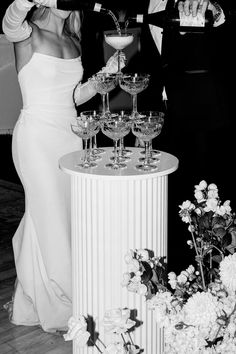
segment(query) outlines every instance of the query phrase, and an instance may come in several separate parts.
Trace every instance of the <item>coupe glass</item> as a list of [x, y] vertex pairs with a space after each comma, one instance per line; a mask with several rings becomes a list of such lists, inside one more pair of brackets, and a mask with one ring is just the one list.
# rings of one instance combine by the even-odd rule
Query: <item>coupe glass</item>
[[101, 125], [102, 132], [108, 137], [112, 139], [114, 144], [114, 158], [110, 159], [114, 162], [106, 164], [106, 167], [109, 168], [116, 170], [118, 169], [127, 167], [126, 164], [120, 161], [118, 153], [118, 140], [122, 138], [127, 135], [130, 131], [130, 120], [125, 118], [120, 115], [111, 115], [111, 116], [108, 120], [104, 120]]
[[[90, 158], [93, 160], [98, 160], [99, 158], [97, 155], [105, 152], [105, 150], [97, 147], [97, 137], [95, 134], [94, 136], [90, 138], [90, 144], [91, 154]], [[100, 123], [103, 113], [95, 110], [89, 110], [87, 111], [83, 111], [80, 113], [80, 117], [84, 117], [85, 119], [90, 121], [95, 120], [99, 121]]]
[[118, 79], [116, 74], [108, 73], [97, 73], [97, 74], [93, 76], [90, 80], [98, 93], [101, 95], [102, 99], [102, 113], [104, 117], [107, 113], [110, 113], [109, 102], [109, 92], [113, 90], [117, 85], [118, 83]]
[[[159, 120], [163, 127], [165, 115], [165, 113], [160, 111], [154, 111], [150, 110], [152, 111], [144, 111], [140, 112], [141, 116], [143, 115], [148, 117], [146, 118], [160, 118], [160, 120]], [[154, 160], [158, 161], [158, 158], [155, 157], [160, 155], [160, 151], [152, 148], [152, 141], [150, 141], [149, 145], [148, 145], [150, 157]], [[145, 154], [145, 150], [140, 152], [142, 153], [140, 154]]]
[[99, 121], [95, 120], [90, 121], [81, 117], [81, 119], [77, 118], [77, 124], [71, 124], [71, 129], [74, 134], [83, 139], [85, 148], [84, 149], [84, 155], [82, 163], [77, 164], [76, 167], [86, 168], [95, 167], [98, 165], [89, 159], [88, 148], [88, 140], [93, 136], [97, 134], [100, 128]]
[[135, 136], [140, 139], [144, 141], [145, 145], [145, 156], [144, 160], [142, 164], [136, 165], [136, 168], [139, 170], [148, 172], [157, 169], [157, 164], [155, 164], [151, 161], [150, 156], [148, 145], [152, 140], [160, 134], [163, 125], [162, 118], [151, 118], [146, 116], [142, 116], [142, 117], [137, 119], [132, 122], [132, 131]]
[[126, 30], [124, 31], [121, 30], [120, 33], [114, 32], [110, 32], [105, 34], [105, 42], [116, 50], [118, 51], [118, 70], [117, 74], [120, 75], [122, 74], [121, 70], [120, 59], [122, 52], [123, 54], [123, 49], [125, 48], [133, 42], [134, 36], [132, 33], [127, 33]]
[[132, 112], [132, 118], [136, 118], [140, 116], [137, 110], [137, 95], [148, 87], [150, 76], [151, 75], [143, 73], [145, 74], [133, 73], [135, 74], [125, 74], [120, 77], [119, 84], [121, 88], [132, 96], [132, 107], [133, 105]]
[[[124, 138], [121, 138], [119, 142], [119, 154], [120, 160], [127, 161], [131, 160], [130, 159], [129, 155], [133, 154], [132, 153], [132, 151], [126, 148], [125, 149], [124, 142]], [[129, 111], [123, 111], [123, 109], [120, 113], [121, 116], [127, 119], [131, 119], [131, 112]]]

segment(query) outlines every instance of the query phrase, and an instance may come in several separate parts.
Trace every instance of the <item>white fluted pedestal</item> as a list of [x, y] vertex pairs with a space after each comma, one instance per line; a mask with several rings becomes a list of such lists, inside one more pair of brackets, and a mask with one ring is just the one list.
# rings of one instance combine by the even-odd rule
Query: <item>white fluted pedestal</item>
[[[163, 350], [163, 333], [157, 328], [153, 312], [147, 309], [145, 298], [129, 292], [121, 286], [123, 275], [127, 270], [124, 257], [129, 249], [146, 248], [154, 251], [157, 256], [167, 256], [167, 209], [168, 175], [176, 170], [178, 166], [177, 158], [165, 152], [161, 153], [158, 169], [153, 172], [145, 173], [135, 170], [141, 149], [133, 147], [132, 161], [127, 163], [127, 169], [115, 171], [103, 167], [111, 155], [111, 148], [107, 148], [102, 160], [98, 163], [98, 167], [89, 170], [74, 167], [80, 160], [82, 152], [75, 152], [62, 157], [59, 163], [62, 170], [71, 175], [72, 209], [72, 236], [73, 316], [77, 318], [81, 315], [91, 318], [96, 322], [95, 332], [99, 332], [101, 340], [108, 341], [99, 322], [102, 321], [105, 311], [114, 308], [127, 308], [137, 311], [137, 319], [142, 323], [132, 334], [135, 344], [144, 349], [144, 354], [161, 354]], [[98, 353], [97, 349], [93, 347], [78, 348], [74, 342], [73, 349], [73, 354], [82, 354]]]

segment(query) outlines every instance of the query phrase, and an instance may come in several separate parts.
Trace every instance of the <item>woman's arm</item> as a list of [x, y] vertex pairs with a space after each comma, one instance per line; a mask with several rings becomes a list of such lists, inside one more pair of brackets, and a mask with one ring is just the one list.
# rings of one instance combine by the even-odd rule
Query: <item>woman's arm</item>
[[26, 0], [15, 0], [7, 9], [2, 22], [2, 27], [7, 39], [11, 42], [19, 42], [24, 40], [30, 37], [32, 31], [31, 27], [25, 19], [27, 14], [30, 10], [35, 4]]
[[[90, 80], [89, 80], [83, 84], [79, 83], [76, 87], [73, 95], [76, 106], [80, 105], [86, 102], [94, 96], [95, 96], [97, 92], [94, 86]], [[109, 59], [106, 64], [106, 66], [98, 73], [116, 73], [118, 70], [118, 52], [115, 52]], [[125, 60], [126, 62], [125, 56], [123, 53], [120, 57], [120, 68], [122, 69], [125, 65]]]

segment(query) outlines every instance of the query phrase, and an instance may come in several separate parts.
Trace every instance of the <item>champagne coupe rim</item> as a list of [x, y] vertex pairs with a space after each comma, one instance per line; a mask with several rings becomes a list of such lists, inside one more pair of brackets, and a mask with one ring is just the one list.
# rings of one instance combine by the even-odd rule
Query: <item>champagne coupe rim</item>
[[99, 76], [103, 77], [108, 78], [113, 78], [117, 77], [117, 73], [101, 72], [99, 72], [97, 73], [90, 78], [91, 79], [95, 78], [96, 80], [96, 77], [101, 77]]
[[131, 36], [134, 37], [134, 34], [130, 32], [126, 32], [124, 33], [120, 32], [122, 33], [120, 34], [116, 32], [107, 32], [109, 33], [105, 33], [105, 37], [127, 37]]
[[139, 72], [141, 73], [137, 72], [139, 73], [124, 73], [121, 78], [122, 79], [133, 78], [135, 77], [140, 78], [138, 77], [143, 78], [150, 78], [151, 75], [149, 73], [145, 73]]
[[90, 116], [88, 117], [97, 118], [95, 117], [100, 116], [102, 115], [102, 111], [91, 110], [88, 110], [80, 112], [80, 115], [75, 119], [79, 119], [84, 116], [85, 117]]
[[165, 116], [165, 113], [163, 111], [159, 110], [143, 110], [145, 111], [140, 111], [139, 113], [142, 117], [142, 115], [147, 117], [148, 118], [163, 118], [164, 120]]

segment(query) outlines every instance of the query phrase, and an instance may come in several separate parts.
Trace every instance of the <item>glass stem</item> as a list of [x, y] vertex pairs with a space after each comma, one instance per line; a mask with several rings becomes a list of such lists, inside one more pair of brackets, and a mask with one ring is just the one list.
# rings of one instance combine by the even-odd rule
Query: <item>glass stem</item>
[[102, 111], [103, 117], [105, 115], [106, 111], [106, 94], [101, 94], [102, 98]]
[[97, 149], [97, 140], [96, 135], [94, 135], [93, 144], [93, 149]]
[[106, 112], [109, 113], [110, 113], [109, 97], [109, 94], [107, 91], [106, 96]]
[[149, 141], [148, 144], [148, 164], [150, 161], [151, 156], [152, 158], [152, 151], [151, 153], [152, 149], [152, 141]]
[[92, 136], [89, 140], [89, 149], [90, 155], [92, 158], [93, 150], [92, 138]]
[[121, 50], [118, 50], [118, 74], [122, 73], [121, 72], [120, 63], [120, 58]]
[[149, 143], [149, 149], [150, 155], [151, 157], [152, 147], [152, 139]]
[[121, 138], [119, 142], [119, 147], [120, 151], [118, 152], [120, 152], [120, 156], [124, 155], [123, 154], [124, 144], [124, 138]]
[[114, 142], [114, 164], [112, 165], [118, 165], [118, 155], [117, 150], [118, 142], [116, 139]]
[[89, 163], [88, 158], [88, 139], [84, 139], [85, 146], [84, 151], [84, 163], [87, 164]]
[[132, 97], [133, 110], [133, 114], [136, 114], [137, 112], [137, 94], [133, 94]]
[[145, 143], [145, 154], [144, 165], [148, 165], [149, 157], [148, 144], [149, 146], [148, 141], [143, 142]]

